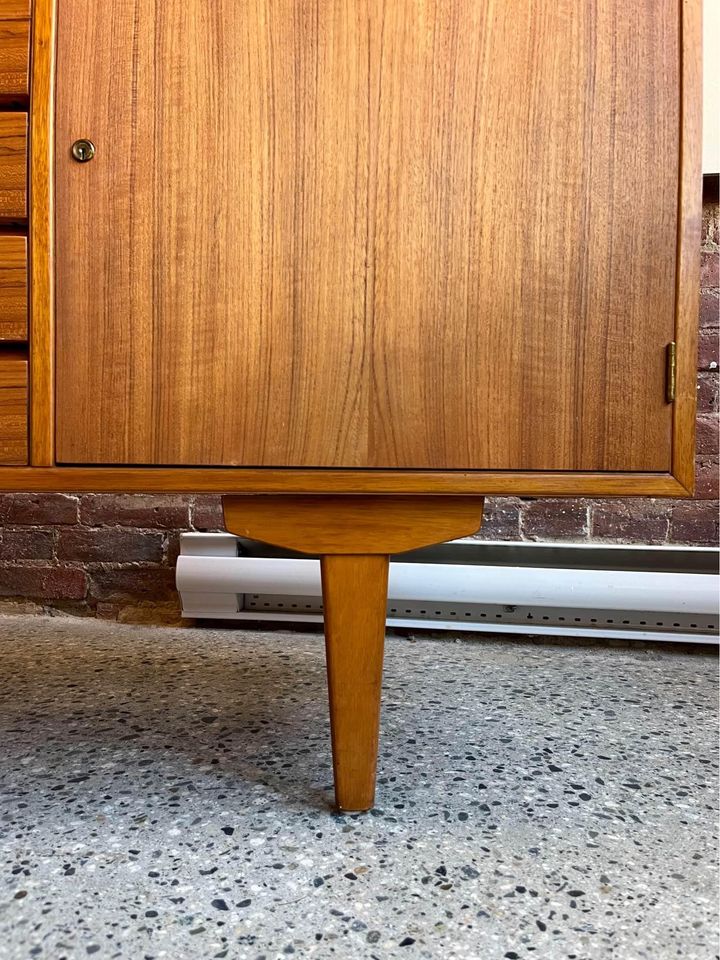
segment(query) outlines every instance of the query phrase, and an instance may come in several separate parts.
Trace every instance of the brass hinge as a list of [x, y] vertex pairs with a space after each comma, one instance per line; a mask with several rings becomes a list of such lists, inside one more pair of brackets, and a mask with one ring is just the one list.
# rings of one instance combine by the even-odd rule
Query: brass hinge
[[671, 403], [675, 401], [676, 397], [676, 342], [671, 342], [667, 345], [666, 352], [666, 402]]

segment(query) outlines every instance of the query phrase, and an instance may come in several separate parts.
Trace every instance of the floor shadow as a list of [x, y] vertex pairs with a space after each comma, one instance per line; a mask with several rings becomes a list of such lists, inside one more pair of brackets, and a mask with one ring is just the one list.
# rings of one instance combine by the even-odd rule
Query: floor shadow
[[175, 774], [206, 766], [267, 787], [293, 806], [327, 809], [332, 801], [332, 770], [322, 638], [270, 635], [259, 649], [252, 635], [237, 631], [210, 631], [200, 645], [182, 630], [139, 631], [134, 628], [61, 624], [51, 620], [38, 627], [34, 636], [13, 637], [12, 626], [4, 626], [0, 635], [0, 741], [5, 743], [0, 766], [18, 764], [19, 753], [31, 742], [35, 761], [51, 754], [56, 764], [66, 751], [68, 766], [77, 765], [77, 745], [82, 744], [89, 757], [109, 753], [120, 760], [126, 748], [135, 761], [140, 753], [166, 761], [169, 755], [177, 760]]

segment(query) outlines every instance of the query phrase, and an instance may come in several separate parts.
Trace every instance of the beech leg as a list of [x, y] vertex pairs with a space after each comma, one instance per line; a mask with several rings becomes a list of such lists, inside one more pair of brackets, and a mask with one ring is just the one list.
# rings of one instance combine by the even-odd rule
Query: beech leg
[[253, 494], [223, 497], [226, 526], [230, 533], [321, 556], [327, 664], [336, 802], [342, 811], [366, 811], [374, 802], [380, 710], [380, 698], [387, 599], [389, 555], [473, 533], [481, 524], [483, 502], [481, 497], [381, 495], [309, 495]]
[[385, 635], [389, 557], [385, 555], [327, 555], [321, 560], [327, 666], [336, 804], [340, 811], [364, 811], [370, 809], [374, 802], [378, 744], [383, 656]]

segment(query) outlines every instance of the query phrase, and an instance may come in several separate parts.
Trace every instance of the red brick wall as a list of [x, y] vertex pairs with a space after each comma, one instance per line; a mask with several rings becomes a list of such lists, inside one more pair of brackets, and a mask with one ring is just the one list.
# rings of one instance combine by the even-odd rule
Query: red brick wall
[[[175, 619], [178, 610], [173, 570], [181, 531], [219, 529], [222, 523], [219, 497], [114, 495], [0, 494], [0, 599], [0, 606], [45, 606], [119, 619]], [[718, 443], [719, 377], [718, 368], [720, 209], [716, 203], [704, 207], [698, 378], [697, 490], [694, 500], [635, 499], [619, 500], [494, 498], [487, 502], [482, 539], [592, 541], [635, 543], [717, 544], [718, 538]]]

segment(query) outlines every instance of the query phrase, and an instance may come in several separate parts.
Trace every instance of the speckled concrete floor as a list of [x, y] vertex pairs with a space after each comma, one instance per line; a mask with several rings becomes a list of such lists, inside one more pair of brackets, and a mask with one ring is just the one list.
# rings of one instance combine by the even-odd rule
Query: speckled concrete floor
[[717, 954], [716, 660], [694, 654], [503, 643], [388, 640], [378, 806], [370, 815], [337, 816], [330, 811], [331, 774], [322, 644], [320, 635], [116, 626], [89, 620], [0, 618], [0, 958], [14, 958], [287, 958], [478, 958], [707, 960]]

